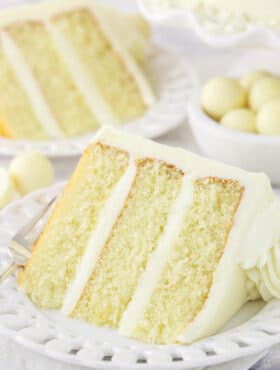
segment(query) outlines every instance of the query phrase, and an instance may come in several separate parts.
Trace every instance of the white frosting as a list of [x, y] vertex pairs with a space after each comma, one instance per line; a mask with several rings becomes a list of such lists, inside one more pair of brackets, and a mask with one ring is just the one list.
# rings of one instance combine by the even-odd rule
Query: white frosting
[[280, 275], [279, 260], [275, 259], [276, 255], [278, 249], [279, 252], [279, 242], [278, 242], [275, 247], [271, 248], [267, 259], [267, 263], [261, 269], [260, 267], [261, 280], [263, 284], [270, 296], [269, 297], [267, 293], [268, 299], [263, 293], [263, 289], [260, 289], [260, 292], [264, 300], [267, 300], [272, 298], [280, 298]]
[[100, 215], [98, 224], [92, 232], [83, 256], [81, 261], [77, 268], [76, 274], [74, 279], [70, 284], [66, 293], [61, 311], [68, 316], [72, 312], [77, 303], [96, 264], [99, 256], [105, 244], [111, 233], [113, 227], [122, 209], [136, 175], [136, 166], [133, 158], [131, 158], [130, 165], [125, 173], [114, 188], [110, 197], [106, 202]]
[[113, 125], [117, 123], [118, 120], [114, 114], [110, 106], [106, 102], [103, 98], [98, 89], [93, 83], [87, 74], [79, 60], [79, 58], [69, 44], [62, 34], [56, 26], [50, 22], [46, 22], [46, 26], [53, 39], [54, 43], [59, 51], [62, 58], [64, 62], [70, 70], [72, 77], [75, 83], [86, 102], [88, 107], [91, 111], [94, 117], [96, 117], [98, 122], [100, 125], [109, 124]]
[[39, 122], [46, 132], [51, 138], [62, 138], [64, 135], [50, 109], [48, 105], [45, 100], [39, 85], [33, 75], [31, 70], [22, 54], [19, 49], [9, 36], [8, 34], [2, 31], [1, 34], [1, 38], [3, 50], [17, 78], [25, 92], [30, 100], [34, 112]]
[[250, 231], [245, 241], [246, 247], [241, 251], [239, 259], [241, 267], [245, 269], [249, 269], [255, 266], [264, 266], [267, 261], [269, 249], [276, 245], [280, 239], [280, 206], [277, 200], [269, 204], [266, 204], [265, 208], [258, 214], [252, 222], [250, 226]]
[[245, 186], [249, 190], [261, 187], [266, 189], [265, 193], [267, 201], [272, 201], [274, 197], [270, 183], [270, 181], [266, 175], [261, 173], [254, 173], [243, 170], [237, 167], [230, 166], [214, 160], [210, 160], [188, 151], [184, 149], [166, 146], [150, 140], [118, 130], [109, 126], [103, 126], [96, 134], [93, 138], [92, 142], [102, 142], [105, 144], [121, 148], [130, 153], [136, 158], [154, 158], [171, 164], [180, 169], [185, 173], [193, 172], [198, 177], [203, 177], [210, 176], [236, 180]]
[[254, 298], [256, 289], [264, 300], [268, 300], [273, 297], [280, 298], [280, 268], [279, 264], [280, 258], [280, 207], [279, 203], [275, 201], [267, 206], [256, 218], [252, 224], [245, 243], [247, 246], [240, 255], [240, 265], [246, 273], [249, 280], [252, 284], [248, 283], [249, 296]]
[[127, 308], [122, 317], [119, 328], [120, 333], [128, 336], [132, 334], [137, 325], [138, 320], [141, 319], [150, 300], [151, 296], [159, 281], [162, 272], [167, 262], [171, 250], [181, 230], [186, 211], [192, 203], [193, 197], [193, 177], [185, 175], [183, 179], [182, 187], [180, 193], [175, 201], [169, 214], [166, 226], [159, 240], [155, 251], [150, 258], [145, 270], [141, 277], [130, 303]]

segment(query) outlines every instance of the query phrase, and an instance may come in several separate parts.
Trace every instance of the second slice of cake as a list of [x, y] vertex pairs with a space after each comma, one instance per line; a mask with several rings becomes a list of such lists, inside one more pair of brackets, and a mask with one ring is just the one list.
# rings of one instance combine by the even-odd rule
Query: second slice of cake
[[[51, 1], [11, 8], [0, 12], [0, 67], [3, 73], [0, 74], [0, 134], [6, 137], [18, 139], [43, 140], [49, 138], [54, 139], [79, 135], [92, 131], [105, 124], [121, 124], [140, 117], [155, 101], [153, 92], [142, 68], [131, 53], [135, 53], [140, 60], [144, 49], [147, 31], [139, 19], [126, 16], [100, 6], [89, 0], [68, 1]], [[121, 39], [119, 29], [123, 32], [130, 29], [138, 49], [131, 45], [132, 41], [125, 43]]]

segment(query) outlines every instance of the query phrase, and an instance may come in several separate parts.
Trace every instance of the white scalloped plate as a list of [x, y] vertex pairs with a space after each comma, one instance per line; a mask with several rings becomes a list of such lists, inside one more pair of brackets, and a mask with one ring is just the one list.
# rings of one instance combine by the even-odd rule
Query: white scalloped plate
[[[155, 90], [157, 97], [157, 101], [141, 118], [119, 127], [127, 131], [149, 138], [156, 138], [177, 127], [183, 120], [186, 116], [188, 100], [197, 82], [196, 76], [191, 66], [185, 58], [173, 54], [154, 45], [148, 57], [147, 68], [146, 66], [148, 76]], [[93, 132], [92, 133], [79, 137], [54, 141], [37, 142], [24, 140], [11, 140], [0, 137], [0, 155], [11, 156], [27, 150], [39, 151], [51, 157], [66, 157], [80, 155], [93, 136]]]
[[261, 24], [254, 23], [248, 20], [238, 18], [233, 16], [231, 18], [221, 13], [220, 17], [214, 16], [210, 12], [199, 15], [191, 11], [177, 7], [173, 9], [164, 9], [156, 6], [152, 6], [151, 0], [138, 0], [139, 7], [146, 18], [153, 22], [160, 23], [165, 23], [177, 27], [189, 27], [206, 43], [215, 47], [231, 47], [235, 46], [252, 47], [267, 47], [276, 49], [280, 48], [280, 30]]
[[[123, 370], [142, 369], [146, 370], [189, 369], [214, 365], [257, 353], [280, 341], [280, 301], [273, 301], [265, 305], [260, 302], [248, 304], [231, 322], [223, 332], [217, 335], [200, 341], [188, 346], [176, 345], [163, 346], [149, 345], [121, 337], [112, 330], [97, 328], [93, 326], [65, 318], [59, 313], [55, 311], [44, 311], [34, 307], [21, 291], [17, 288], [15, 275], [0, 286], [0, 335], [5, 335], [29, 349], [46, 356], [72, 364], [92, 367], [96, 369], [119, 369]], [[0, 213], [0, 267], [3, 268], [8, 262], [7, 242], [37, 210], [53, 196], [61, 192], [64, 184], [60, 184], [53, 187], [32, 194], [10, 205]]]

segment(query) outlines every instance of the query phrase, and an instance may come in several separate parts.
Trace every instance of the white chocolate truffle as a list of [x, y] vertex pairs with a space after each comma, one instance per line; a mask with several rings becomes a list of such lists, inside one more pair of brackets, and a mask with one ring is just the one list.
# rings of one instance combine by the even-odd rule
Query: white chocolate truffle
[[257, 121], [256, 124], [257, 130], [260, 134], [269, 135], [280, 135], [280, 97], [278, 97], [269, 102], [263, 106], [257, 117]]
[[241, 78], [239, 82], [244, 89], [248, 90], [252, 87], [255, 82], [261, 78], [270, 76], [272, 75], [268, 72], [264, 70], [255, 70], [250, 72], [249, 72]]
[[12, 160], [9, 170], [10, 175], [13, 180], [16, 187], [19, 192], [24, 195], [35, 190], [45, 187], [50, 186], [54, 181], [54, 170], [52, 165], [50, 161], [42, 154], [34, 152], [28, 152], [21, 154]]
[[12, 181], [8, 173], [4, 168], [0, 168], [0, 208], [4, 207], [5, 206], [12, 200], [14, 192], [14, 189]]
[[257, 112], [261, 109], [263, 105], [278, 96], [280, 96], [280, 79], [279, 79], [275, 77], [264, 77], [260, 79], [254, 84], [250, 90], [249, 95], [249, 104], [252, 109]]
[[252, 111], [248, 109], [244, 108], [242, 109], [237, 109], [227, 113], [222, 119], [221, 121], [221, 125], [230, 129], [239, 131], [243, 132], [254, 133], [256, 132], [256, 114]]
[[247, 96], [246, 92], [240, 85], [236, 80], [226, 77], [217, 77], [208, 81], [202, 89], [201, 102], [202, 107], [206, 113], [214, 119], [218, 121], [228, 112], [235, 109], [245, 107], [247, 103]]

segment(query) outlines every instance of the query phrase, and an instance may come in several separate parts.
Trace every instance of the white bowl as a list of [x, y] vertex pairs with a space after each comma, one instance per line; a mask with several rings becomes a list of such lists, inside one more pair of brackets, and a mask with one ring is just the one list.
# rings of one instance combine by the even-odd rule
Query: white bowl
[[280, 137], [250, 134], [234, 131], [223, 127], [206, 115], [200, 107], [198, 100], [194, 100], [189, 106], [189, 121], [196, 140], [200, 148], [205, 155], [211, 158], [246, 169], [250, 171], [261, 172], [265, 172], [270, 178], [273, 184], [280, 185], [280, 168], [279, 164], [280, 154]]
[[206, 43], [215, 47], [231, 47], [235, 46], [250, 47], [267, 47], [276, 49], [280, 47], [280, 33], [278, 29], [273, 28], [269, 25], [261, 24], [248, 19], [247, 17], [225, 16], [224, 11], [213, 15], [212, 11], [205, 11], [204, 13], [198, 14], [181, 6], [179, 1], [172, 3], [173, 7], [168, 8], [164, 6], [164, 2], [156, 1], [146, 0], [138, 0], [139, 7], [143, 15], [152, 22], [158, 24], [163, 24], [174, 27], [184, 29], [190, 28]]
[[238, 132], [227, 128], [223, 127], [203, 112], [200, 105], [200, 98], [201, 88], [205, 81], [216, 75], [220, 75], [236, 77], [240, 76], [249, 70], [261, 68], [280, 75], [280, 68], [277, 54], [270, 51], [260, 51], [244, 52], [236, 51], [236, 56], [232, 55], [228, 58], [206, 61], [203, 76], [200, 80], [198, 89], [189, 103], [188, 110], [189, 122], [198, 145], [204, 155], [214, 159], [252, 171], [259, 172], [265, 172], [270, 178], [274, 185], [280, 185], [280, 168], [279, 164], [280, 154], [280, 136], [269, 136]]

